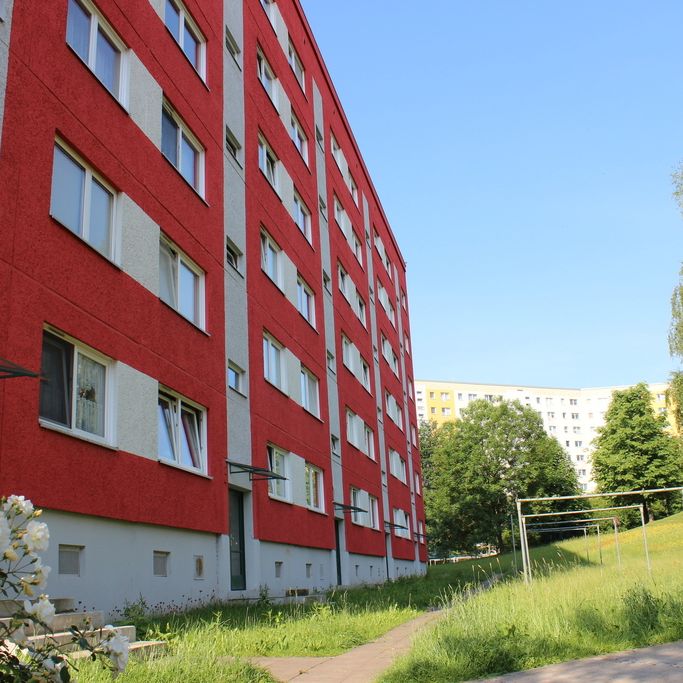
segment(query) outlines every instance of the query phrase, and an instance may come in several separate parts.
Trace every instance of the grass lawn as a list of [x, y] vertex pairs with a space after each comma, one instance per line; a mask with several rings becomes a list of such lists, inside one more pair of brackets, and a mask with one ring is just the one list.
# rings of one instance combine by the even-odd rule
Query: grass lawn
[[[225, 681], [264, 682], [273, 680], [266, 673], [239, 660], [251, 656], [318, 656], [335, 655], [371, 640], [429, 608], [449, 606], [443, 619], [419, 638], [411, 654], [401, 660], [382, 678], [385, 683], [410, 683], [466, 680], [580, 657], [683, 638], [683, 514], [648, 525], [648, 537], [653, 565], [653, 579], [648, 578], [643, 559], [641, 531], [637, 529], [620, 534], [623, 570], [617, 568], [612, 535], [603, 535], [603, 565], [599, 565], [596, 543], [592, 539], [588, 561], [583, 538], [531, 550], [537, 572], [532, 587], [527, 587], [515, 576], [512, 553], [489, 559], [430, 567], [427, 577], [402, 579], [385, 585], [333, 592], [325, 604], [287, 605], [214, 606], [179, 615], [138, 621], [139, 637], [167, 639], [169, 656], [150, 661], [133, 661], [118, 680], [122, 683], [221, 682]], [[491, 590], [466, 600], [464, 587], [480, 582], [493, 574], [502, 574], [509, 577]], [[78, 680], [84, 683], [105, 683], [109, 676], [88, 663], [82, 665]]]
[[383, 683], [461, 681], [630, 648], [658, 644], [683, 638], [683, 513], [647, 526], [653, 571], [651, 579], [646, 570], [640, 528], [620, 534], [622, 569], [617, 568], [614, 539], [609, 535], [603, 536], [603, 565], [600, 565], [595, 539], [590, 544], [590, 564], [586, 563], [584, 539], [576, 539], [534, 551], [537, 573], [531, 587], [518, 580], [511, 580], [469, 600], [456, 595], [452, 607], [441, 621], [418, 638], [412, 652], [398, 662], [382, 679]]

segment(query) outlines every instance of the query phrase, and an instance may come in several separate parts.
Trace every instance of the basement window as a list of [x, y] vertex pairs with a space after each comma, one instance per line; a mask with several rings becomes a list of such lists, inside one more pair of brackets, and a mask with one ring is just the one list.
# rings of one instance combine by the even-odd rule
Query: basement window
[[63, 575], [67, 575], [80, 576], [81, 572], [81, 557], [84, 546], [69, 545], [65, 545], [59, 544], [58, 567], [58, 574]]

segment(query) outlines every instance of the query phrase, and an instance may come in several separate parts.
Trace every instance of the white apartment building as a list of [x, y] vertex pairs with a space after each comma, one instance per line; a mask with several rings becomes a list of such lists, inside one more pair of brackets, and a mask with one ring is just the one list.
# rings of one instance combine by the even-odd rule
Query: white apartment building
[[[548, 434], [555, 437], [568, 454], [576, 471], [581, 490], [589, 492], [596, 488], [592, 475], [591, 455], [594, 449], [593, 444], [598, 428], [602, 425], [614, 391], [625, 389], [629, 386], [620, 386], [581, 388], [563, 388], [421, 380], [415, 380], [417, 417], [419, 422], [433, 420], [439, 424], [462, 417], [462, 412], [472, 401], [482, 399], [493, 402], [503, 400], [515, 400], [535, 410], [543, 420], [543, 426]], [[649, 387], [653, 397], [654, 408], [658, 413], [666, 414], [666, 383], [651, 383]]]

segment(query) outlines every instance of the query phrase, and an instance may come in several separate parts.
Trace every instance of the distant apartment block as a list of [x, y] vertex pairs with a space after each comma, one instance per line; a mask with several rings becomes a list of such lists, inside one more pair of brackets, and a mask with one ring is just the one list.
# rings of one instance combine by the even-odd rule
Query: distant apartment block
[[[591, 491], [596, 488], [592, 476], [592, 463], [593, 441], [597, 435], [598, 428], [603, 425], [606, 411], [610, 403], [614, 391], [628, 388], [623, 386], [588, 388], [564, 388], [416, 380], [415, 385], [418, 422], [433, 420], [439, 424], [461, 418], [463, 410], [473, 401], [482, 399], [493, 402], [501, 400], [515, 400], [535, 410], [543, 420], [543, 425], [547, 433], [556, 438], [568, 454], [577, 474], [582, 491]], [[673, 430], [672, 416], [668, 414], [666, 404], [667, 383], [654, 383], [649, 385], [655, 412], [666, 415]]]

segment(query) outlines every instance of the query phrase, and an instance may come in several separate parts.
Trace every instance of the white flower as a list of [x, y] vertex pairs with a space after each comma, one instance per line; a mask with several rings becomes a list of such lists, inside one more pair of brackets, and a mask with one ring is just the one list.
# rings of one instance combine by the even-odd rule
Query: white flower
[[26, 532], [23, 538], [23, 540], [29, 553], [32, 552], [41, 552], [47, 550], [49, 543], [49, 531], [47, 525], [41, 522], [30, 521], [26, 527]]
[[16, 562], [19, 558], [19, 556], [15, 549], [11, 546], [5, 550], [3, 557], [11, 562]]
[[0, 555], [4, 555], [10, 547], [11, 539], [11, 531], [9, 523], [4, 515], [0, 515]]
[[48, 576], [51, 570], [50, 566], [43, 566], [39, 558], [38, 557], [33, 568], [33, 574], [30, 579], [31, 584], [35, 587], [40, 589], [45, 588]]
[[129, 653], [129, 642], [128, 638], [117, 633], [107, 640], [103, 642], [102, 647], [103, 651], [108, 654], [112, 663], [117, 671], [123, 671], [127, 665]]
[[27, 517], [33, 513], [34, 507], [30, 500], [26, 500], [24, 496], [12, 495], [8, 497], [6, 502], [3, 507], [6, 512], [9, 512], [13, 506], [16, 512]]
[[55, 608], [46, 595], [41, 595], [38, 601], [37, 601], [32, 604], [27, 600], [24, 601], [24, 609], [27, 614], [35, 617], [35, 619], [49, 626], [55, 617]]
[[9, 633], [9, 639], [16, 643], [21, 645], [27, 643], [27, 637], [24, 628], [24, 624], [22, 624], [18, 627]]

